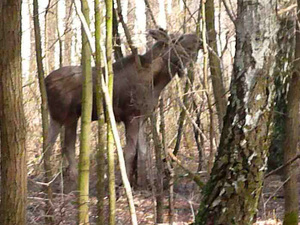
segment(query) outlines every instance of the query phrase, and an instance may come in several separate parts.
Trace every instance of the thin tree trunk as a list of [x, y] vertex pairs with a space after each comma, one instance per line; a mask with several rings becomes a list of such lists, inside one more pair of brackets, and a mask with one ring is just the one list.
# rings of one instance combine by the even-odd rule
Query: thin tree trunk
[[[109, 191], [109, 225], [116, 225], [116, 205], [115, 184], [115, 180], [114, 157], [114, 145], [112, 129], [111, 124], [107, 122], [107, 143], [108, 165]], [[106, 84], [107, 83], [110, 100], [112, 103], [113, 95], [113, 71], [112, 64], [113, 64], [112, 60], [113, 42], [112, 44], [113, 34], [113, 0], [105, 0], [106, 6], [106, 55], [107, 65], [108, 75], [107, 73], [108, 80], [106, 80]], [[109, 118], [109, 115], [106, 117]]]
[[[79, 167], [79, 211], [78, 216], [79, 220], [79, 224], [89, 224], [89, 177], [90, 157], [89, 159], [90, 151], [90, 140], [91, 126], [92, 104], [92, 91], [93, 87], [92, 80], [91, 57], [91, 50], [88, 42], [88, 38], [82, 27], [82, 68], [84, 80], [82, 90], [82, 106], [81, 127], [80, 144]], [[89, 8], [87, 0], [81, 0], [81, 6], [82, 12], [84, 16], [88, 26], [90, 25]]]
[[58, 2], [54, 0], [48, 0], [48, 4], [46, 9], [45, 18], [45, 62], [46, 68], [45, 70], [47, 74], [55, 69], [55, 43], [57, 40], [57, 18]]
[[[44, 69], [42, 59], [42, 55], [41, 36], [39, 20], [38, 0], [33, 0], [33, 11], [34, 29], [35, 35], [36, 61], [38, 73], [39, 86], [41, 97], [41, 115], [42, 119], [43, 141], [43, 147], [45, 178], [45, 183], [51, 182], [52, 176], [51, 156], [52, 154], [52, 146], [48, 145], [47, 147], [48, 129], [49, 127], [48, 116], [47, 95], [44, 80]], [[47, 216], [45, 218], [47, 224], [54, 224], [53, 215], [54, 211], [52, 207], [52, 200], [53, 200], [51, 183], [45, 188], [45, 192], [48, 198], [45, 210]]]
[[64, 53], [63, 64], [66, 66], [71, 65], [72, 59], [72, 50], [71, 52], [72, 46], [72, 40], [73, 32], [71, 24], [72, 13], [73, 11], [72, 2], [74, 1], [70, 0], [65, 0], [66, 4], [66, 13], [64, 21], [65, 26], [65, 30], [64, 47]]
[[155, 150], [156, 171], [157, 176], [156, 177], [156, 191], [155, 195], [156, 199], [156, 223], [163, 223], [163, 211], [164, 206], [163, 201], [163, 178], [162, 173], [163, 169], [162, 158], [161, 156], [163, 148], [156, 126], [157, 121], [157, 117], [155, 113], [153, 113], [151, 117], [151, 125], [152, 129], [154, 146]]
[[[121, 41], [120, 36], [118, 30], [119, 24], [118, 20], [117, 9], [114, 8], [113, 11], [113, 34], [114, 40], [113, 38], [114, 48], [114, 55], [116, 62], [119, 59], [124, 57], [122, 51], [121, 45]], [[114, 2], [113, 3], [114, 5]]]
[[25, 140], [26, 136], [25, 121], [23, 106], [22, 89], [21, 44], [21, 0], [0, 1], [0, 38], [1, 42], [0, 49], [0, 117], [1, 167], [1, 189], [0, 220], [0, 224], [7, 225], [26, 225], [27, 177]]
[[272, 76], [275, 64], [274, 59], [276, 47], [274, 38], [278, 27], [276, 19], [275, 6], [268, 0], [261, 0], [258, 5], [257, 0], [240, 0], [238, 3], [238, 18], [236, 22], [236, 52], [231, 87], [231, 93], [222, 131], [217, 157], [209, 180], [206, 186], [202, 202], [196, 219], [195, 224], [237, 224], [241, 225], [252, 224], [254, 216], [257, 211], [258, 200], [261, 193], [264, 174], [266, 166], [269, 144], [270, 146], [270, 131], [272, 128], [272, 107], [274, 95], [274, 86]]
[[221, 133], [223, 123], [223, 117], [225, 116], [227, 104], [227, 101], [225, 93], [225, 89], [223, 83], [220, 59], [217, 54], [218, 54], [217, 43], [217, 37], [215, 29], [215, 20], [214, 5], [214, 1], [210, 0], [206, 0], [205, 3], [205, 16], [206, 20], [205, 20], [207, 32], [208, 41], [208, 45], [211, 47], [211, 51], [208, 52], [211, 77], [213, 90], [219, 123], [219, 129]]
[[[297, 155], [297, 148], [299, 137], [299, 112], [300, 90], [300, 31], [299, 27], [300, 15], [300, 0], [298, 0], [297, 16], [296, 27], [296, 44], [295, 53], [294, 70], [291, 77], [289, 89], [287, 97], [287, 116], [285, 125], [284, 158], [284, 164]], [[288, 179], [284, 186], [285, 208], [284, 222], [282, 223], [285, 225], [297, 225], [298, 223], [299, 206], [298, 185], [297, 179], [298, 175], [298, 165], [296, 162], [285, 167], [284, 171], [285, 179]]]
[[[33, 81], [35, 79], [36, 67], [37, 69], [36, 61], [35, 38], [35, 34], [34, 29], [30, 29], [30, 55], [29, 66], [30, 64], [29, 71], [29, 81]], [[28, 2], [29, 14], [30, 26], [33, 27], [35, 27], [34, 26], [33, 7], [31, 7], [32, 5], [31, 0], [27, 0]]]
[[[183, 109], [181, 109], [181, 110], [178, 121], [178, 126], [176, 142], [173, 152], [174, 155], [176, 156], [179, 150], [182, 136], [183, 131], [183, 127], [186, 115], [186, 111]], [[186, 80], [183, 97], [183, 103], [186, 109], [188, 108], [188, 92], [190, 87], [189, 82], [190, 81]]]
[[95, 0], [95, 6], [94, 4], [95, 14], [95, 48], [96, 68], [97, 72], [96, 81], [96, 100], [97, 104], [98, 126], [98, 139], [97, 168], [98, 179], [97, 183], [98, 211], [97, 216], [98, 214], [97, 225], [101, 225], [105, 224], [104, 197], [105, 199], [105, 177], [104, 179], [105, 171], [105, 137], [104, 133], [105, 123], [103, 116], [103, 106], [102, 102], [103, 98], [101, 94], [101, 81], [103, 74], [102, 75], [101, 60], [101, 34], [102, 12], [99, 0]]
[[173, 219], [174, 211], [174, 175], [175, 177], [174, 171], [170, 157], [168, 153], [168, 150], [166, 144], [166, 136], [164, 110], [164, 97], [162, 92], [160, 99], [160, 104], [159, 106], [160, 110], [160, 114], [161, 120], [160, 127], [162, 138], [162, 147], [164, 151], [164, 155], [166, 162], [169, 174], [169, 180], [168, 184], [169, 188], [169, 221], [170, 225], [174, 224], [173, 223], [174, 217]]
[[[131, 50], [132, 54], [136, 56], [136, 59], [138, 63], [139, 63], [139, 58], [137, 54], [138, 54], [137, 49], [133, 44], [133, 43], [128, 27], [123, 18], [121, 4], [120, 0], [116, 0], [117, 4], [117, 8], [118, 14], [119, 19], [123, 27], [127, 41], [128, 44]], [[139, 65], [141, 64], [137, 64]]]
[[276, 56], [276, 66], [274, 70], [274, 81], [276, 93], [275, 97], [274, 112], [274, 127], [272, 135], [271, 145], [269, 150], [268, 165], [268, 170], [271, 171], [277, 168], [283, 164], [283, 152], [285, 133], [285, 123], [287, 111], [287, 96], [289, 79], [287, 79], [291, 76], [293, 69], [293, 62], [295, 54], [294, 47], [295, 49], [295, 32], [294, 34], [295, 23], [294, 18], [290, 16], [284, 16], [283, 18], [279, 18], [279, 23], [280, 25], [277, 36], [277, 41], [279, 50]]
[[201, 6], [202, 14], [202, 20], [203, 26], [202, 31], [203, 51], [203, 87], [206, 96], [209, 113], [209, 122], [210, 120], [209, 127], [209, 131], [210, 149], [208, 162], [207, 169], [210, 174], [212, 168], [215, 154], [213, 143], [214, 136], [214, 123], [213, 112], [210, 95], [209, 96], [208, 76], [208, 49], [206, 39], [206, 26], [205, 28], [206, 20], [206, 16], [205, 1], [202, 1], [202, 8]]

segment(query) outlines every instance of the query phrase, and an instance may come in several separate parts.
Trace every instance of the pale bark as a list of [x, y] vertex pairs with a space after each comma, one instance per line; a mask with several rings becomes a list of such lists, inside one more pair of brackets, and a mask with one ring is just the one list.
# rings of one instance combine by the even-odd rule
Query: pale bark
[[242, 0], [238, 2], [238, 18], [236, 22], [237, 41], [236, 50], [229, 102], [226, 115], [224, 119], [224, 124], [217, 156], [210, 178], [203, 192], [204, 196], [196, 219], [195, 224], [238, 224], [242, 225], [251, 224], [257, 209], [258, 200], [261, 193], [262, 185], [270, 142], [270, 135], [272, 114], [271, 114], [274, 95], [274, 88], [272, 77], [274, 66], [275, 47], [274, 32], [276, 33], [278, 27], [273, 3], [268, 0], [263, 0], [258, 4], [256, 0], [248, 1]]

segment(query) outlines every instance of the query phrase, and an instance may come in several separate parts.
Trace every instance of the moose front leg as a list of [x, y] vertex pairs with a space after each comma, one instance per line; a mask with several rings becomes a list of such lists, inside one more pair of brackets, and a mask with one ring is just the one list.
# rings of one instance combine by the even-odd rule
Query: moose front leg
[[139, 126], [138, 139], [136, 148], [137, 150], [137, 186], [142, 189], [145, 190], [147, 186], [147, 148], [148, 148], [145, 136], [144, 121], [140, 119]]
[[77, 169], [77, 165], [75, 157], [75, 150], [76, 136], [77, 124], [77, 120], [67, 125], [65, 125], [65, 138], [63, 150], [63, 154], [65, 155], [69, 164], [67, 171], [67, 173], [69, 176], [71, 180], [76, 181], [77, 179], [78, 172]]
[[136, 161], [137, 153], [136, 149], [138, 137], [139, 127], [139, 119], [133, 119], [125, 123], [126, 135], [126, 145], [124, 148], [124, 154], [128, 179], [133, 186], [135, 182], [136, 166]]

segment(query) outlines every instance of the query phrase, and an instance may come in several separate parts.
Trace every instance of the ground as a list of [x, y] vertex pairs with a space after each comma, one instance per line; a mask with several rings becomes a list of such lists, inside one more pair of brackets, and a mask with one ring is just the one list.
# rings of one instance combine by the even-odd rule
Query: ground
[[[273, 175], [266, 179], [264, 185], [263, 193], [260, 201], [256, 225], [280, 225], [283, 217], [284, 210], [283, 183], [279, 175]], [[183, 225], [191, 223], [199, 206], [201, 196], [198, 187], [191, 181], [184, 177], [177, 179], [174, 189], [175, 195], [174, 220], [176, 225]], [[61, 188], [60, 175], [54, 183], [54, 201], [53, 206], [55, 210], [55, 224], [66, 225], [76, 225], [77, 208], [76, 203], [76, 192], [73, 191], [67, 194], [61, 193]], [[43, 224], [45, 214], [43, 210], [45, 203], [44, 195], [41, 189], [41, 185], [37, 183], [38, 177], [31, 177], [28, 184], [29, 191], [28, 208], [28, 224], [32, 225], [37, 224]], [[134, 200], [139, 224], [154, 224], [154, 206], [153, 193], [149, 190], [144, 191], [134, 191]], [[130, 224], [130, 216], [124, 190], [120, 187], [120, 196], [117, 202], [117, 224], [122, 225]], [[96, 192], [94, 174], [92, 174], [92, 178], [90, 184], [91, 193], [90, 216], [90, 224], [96, 224], [96, 205], [97, 201], [95, 196]], [[165, 194], [165, 223], [168, 224], [168, 192], [166, 189]], [[105, 203], [108, 216], [108, 200], [106, 197]]]

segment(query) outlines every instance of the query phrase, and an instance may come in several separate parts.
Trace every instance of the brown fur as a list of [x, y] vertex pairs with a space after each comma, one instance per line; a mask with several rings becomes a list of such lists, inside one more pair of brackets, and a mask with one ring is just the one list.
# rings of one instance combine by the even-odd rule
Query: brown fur
[[[200, 43], [196, 35], [190, 34], [183, 35], [175, 40], [171, 40], [164, 30], [150, 30], [149, 33], [157, 41], [150, 50], [143, 55], [139, 55], [140, 65], [137, 65], [135, 56], [131, 55], [118, 61], [113, 64], [114, 76], [113, 106], [115, 117], [118, 122], [124, 122], [126, 129], [126, 145], [124, 149], [127, 170], [130, 180], [133, 181], [134, 167], [134, 160], [136, 156], [136, 147], [139, 128], [139, 121], [152, 112], [157, 104], [159, 96], [164, 87], [168, 84], [174, 75], [182, 76], [184, 67], [194, 58], [200, 47]], [[81, 115], [82, 75], [82, 68], [79, 66], [67, 66], [51, 72], [45, 79], [51, 121], [48, 142], [51, 148], [55, 141], [61, 126], [65, 126], [65, 142], [64, 151], [69, 163], [70, 174], [75, 180], [76, 174], [75, 150], [76, 128], [78, 119]], [[95, 93], [93, 96], [93, 107], [92, 120], [97, 120], [96, 109]], [[93, 69], [93, 78], [95, 81], [95, 69]]]

